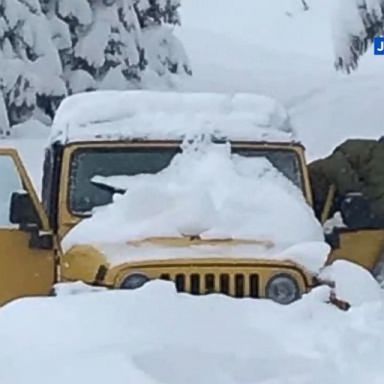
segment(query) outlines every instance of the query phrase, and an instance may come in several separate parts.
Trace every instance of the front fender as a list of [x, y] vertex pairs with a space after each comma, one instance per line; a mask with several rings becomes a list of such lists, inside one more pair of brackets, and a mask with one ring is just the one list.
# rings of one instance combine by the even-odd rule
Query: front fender
[[61, 258], [61, 281], [82, 281], [89, 284], [95, 284], [99, 285], [102, 281], [109, 267], [105, 255], [96, 248], [89, 245], [76, 245], [69, 249]]

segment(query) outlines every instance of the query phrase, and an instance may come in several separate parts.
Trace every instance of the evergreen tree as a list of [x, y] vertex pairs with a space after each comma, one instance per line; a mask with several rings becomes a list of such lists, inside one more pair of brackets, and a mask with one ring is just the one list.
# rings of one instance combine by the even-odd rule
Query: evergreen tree
[[337, 19], [337, 24], [334, 26], [336, 39], [335, 38], [336, 56], [335, 67], [339, 70], [343, 70], [349, 73], [357, 68], [360, 57], [365, 54], [371, 45], [375, 37], [379, 36], [384, 34], [384, 0], [348, 0], [340, 3], [339, 12]]
[[72, 44], [71, 48], [63, 50], [61, 54], [70, 93], [100, 88], [127, 88], [130, 81], [136, 81], [140, 79], [139, 72], [144, 67], [143, 49], [140, 45], [140, 27], [131, 0], [65, 0], [59, 2], [57, 9], [58, 17], [67, 23], [71, 38]]
[[191, 75], [192, 73], [187, 55], [182, 44], [173, 33], [172, 26], [180, 24], [180, 19], [178, 11], [180, 4], [180, 0], [136, 0], [135, 5], [139, 20], [142, 30], [144, 45], [149, 67], [155, 74], [161, 77], [166, 76], [170, 73], [173, 74], [186, 74]]
[[[49, 26], [41, 10], [38, 0], [0, 0], [0, 87], [1, 91], [0, 104], [0, 124], [1, 122], [0, 133], [5, 134], [9, 133], [9, 124], [16, 124], [26, 120], [34, 115], [38, 115], [47, 108], [55, 98], [61, 99], [65, 94], [65, 87], [61, 77], [61, 64], [55, 47], [50, 38]], [[7, 116], [4, 116], [4, 102], [7, 108]]]
[[142, 27], [147, 27], [153, 25], [159, 25], [163, 23], [172, 24], [180, 24], [180, 20], [178, 10], [180, 6], [180, 0], [135, 0], [135, 5], [139, 18], [140, 23]]
[[32, 117], [36, 117], [46, 123], [50, 123], [61, 100], [68, 94], [98, 89], [128, 89], [157, 86], [158, 83], [168, 84], [172, 74], [191, 73], [187, 57], [181, 44], [173, 34], [172, 26], [180, 23], [178, 12], [179, 0], [0, 0], [0, 134], [7, 134], [11, 125], [22, 122]]
[[309, 6], [306, 0], [301, 0], [302, 6], [304, 11], [308, 11], [309, 10]]

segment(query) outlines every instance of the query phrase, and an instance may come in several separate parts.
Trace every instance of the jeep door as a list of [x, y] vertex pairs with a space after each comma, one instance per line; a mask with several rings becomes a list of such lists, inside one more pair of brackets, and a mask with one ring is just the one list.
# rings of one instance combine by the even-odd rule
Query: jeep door
[[14, 299], [26, 296], [48, 295], [55, 280], [55, 260], [52, 234], [49, 230], [48, 221], [31, 183], [30, 179], [15, 149], [0, 149], [0, 306]]

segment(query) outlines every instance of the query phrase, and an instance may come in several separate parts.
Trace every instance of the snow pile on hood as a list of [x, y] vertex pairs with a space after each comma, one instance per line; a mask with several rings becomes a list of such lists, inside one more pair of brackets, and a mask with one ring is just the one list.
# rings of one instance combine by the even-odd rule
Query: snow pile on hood
[[145, 174], [130, 176], [95, 177], [94, 181], [126, 190], [124, 196], [117, 196], [112, 204], [97, 208], [91, 218], [84, 220], [71, 231], [64, 240], [63, 245], [65, 249], [77, 244], [118, 243], [155, 237], [168, 237], [199, 236], [203, 239], [230, 239], [255, 240], [286, 247], [305, 242], [323, 242], [323, 233], [321, 225], [316, 219], [311, 208], [306, 202], [301, 191], [282, 174], [264, 157], [248, 158], [232, 154], [230, 144], [214, 144], [208, 140], [197, 144], [185, 144], [182, 153], [174, 157], [170, 165], [158, 174]]
[[255, 94], [237, 93], [224, 94], [214, 93], [183, 93], [177, 92], [145, 91], [96, 91], [73, 95], [65, 99], [60, 106], [55, 116], [50, 137], [50, 142], [58, 141], [65, 142], [89, 140], [151, 139], [156, 140], [178, 140], [204, 133], [220, 138], [228, 138], [232, 140], [285, 141], [291, 141], [295, 139], [295, 132], [290, 124], [289, 117], [285, 109], [272, 98]]
[[8, 384], [34, 383], [47, 384], [86, 383], [101, 384], [113, 382], [151, 384], [209, 383], [242, 384], [248, 383], [269, 384], [333, 384], [338, 383], [361, 384], [367, 383], [382, 384], [384, 373], [382, 358], [384, 351], [384, 307], [382, 298], [354, 306], [346, 313], [324, 302], [329, 298], [329, 287], [320, 287], [289, 306], [282, 306], [266, 300], [233, 299], [218, 294], [200, 297], [177, 293], [172, 283], [156, 281], [134, 291], [79, 292], [80, 284], [66, 291], [62, 286], [58, 297], [25, 299], [11, 303], [0, 310], [0, 382]]

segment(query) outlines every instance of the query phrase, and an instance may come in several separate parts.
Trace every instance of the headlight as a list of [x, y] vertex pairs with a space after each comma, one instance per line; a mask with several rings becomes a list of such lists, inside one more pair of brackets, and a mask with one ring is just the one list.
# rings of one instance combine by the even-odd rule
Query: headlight
[[280, 304], [289, 304], [296, 300], [300, 298], [300, 290], [297, 281], [288, 274], [278, 274], [269, 280], [266, 289], [266, 297]]
[[125, 289], [136, 289], [141, 287], [150, 280], [146, 275], [138, 273], [134, 273], [125, 278], [120, 287], [120, 288]]

